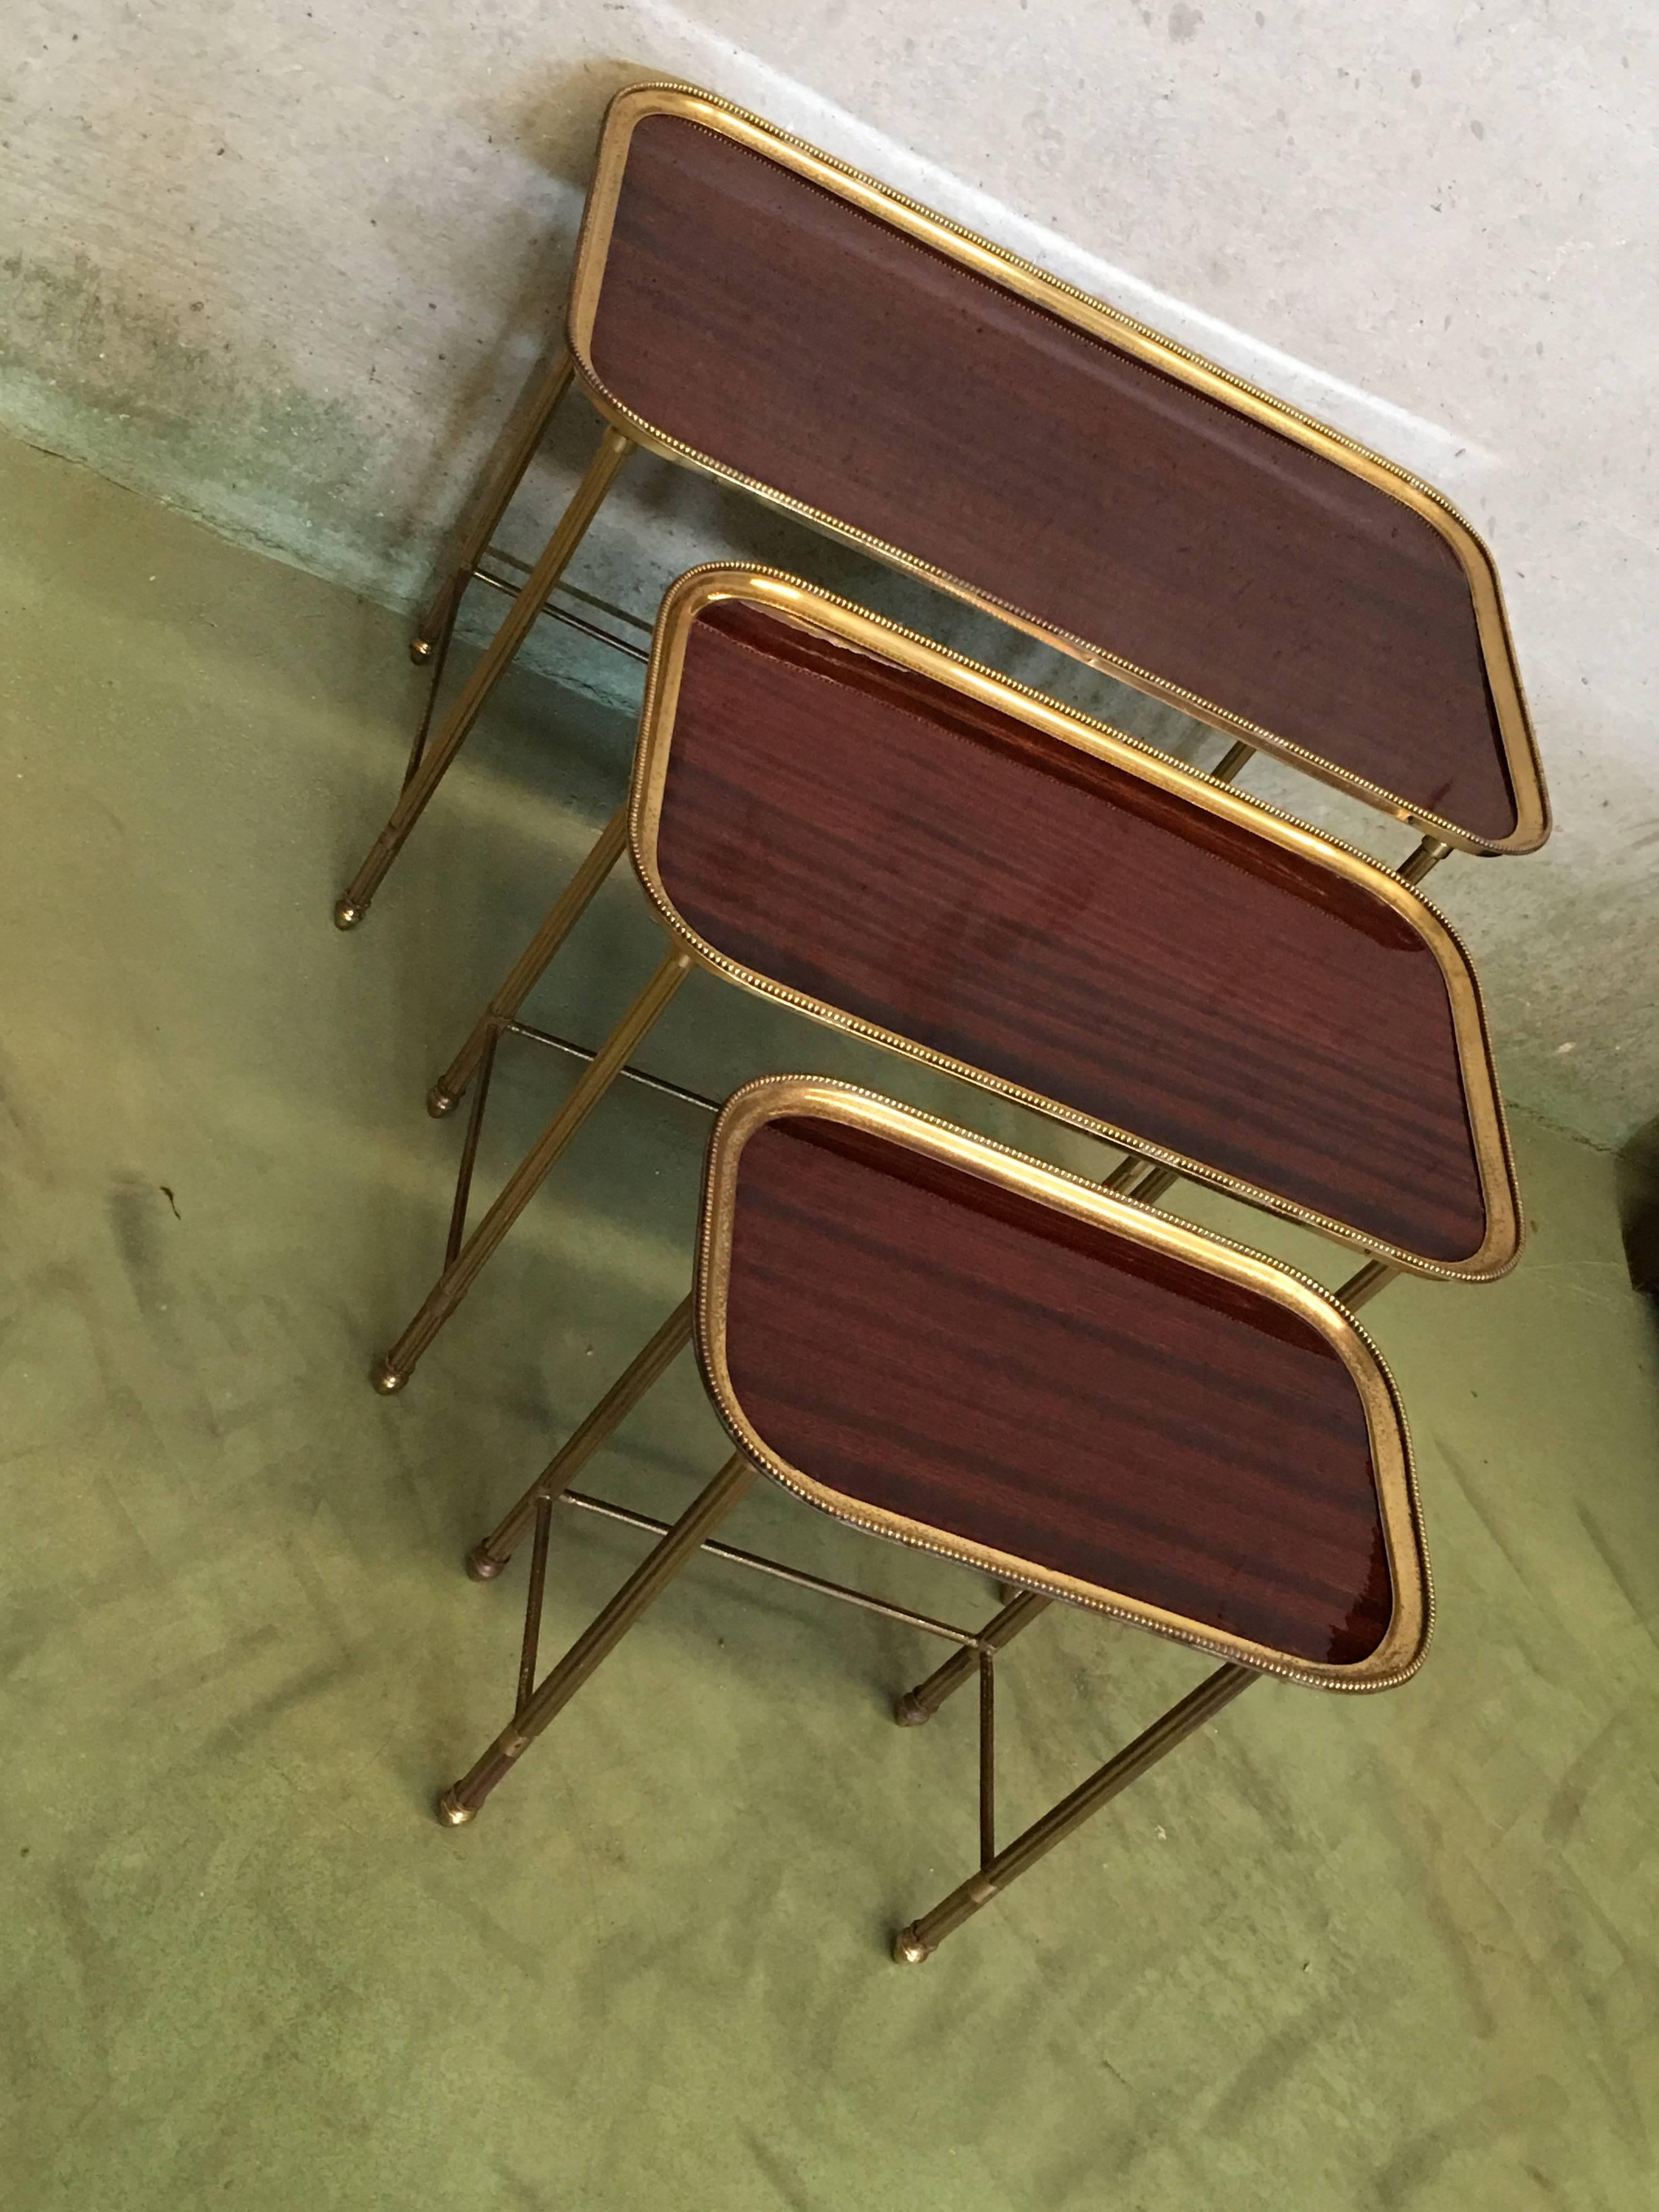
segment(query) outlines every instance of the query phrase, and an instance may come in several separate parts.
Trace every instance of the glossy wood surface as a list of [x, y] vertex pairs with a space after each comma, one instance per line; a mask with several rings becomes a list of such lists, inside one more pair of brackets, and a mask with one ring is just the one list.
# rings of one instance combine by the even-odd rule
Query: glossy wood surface
[[832, 517], [1087, 645], [1100, 647], [1480, 836], [1499, 840], [1516, 826], [1468, 583], [1453, 550], [1426, 520], [1350, 471], [1023, 300], [759, 155], [682, 118], [653, 114], [634, 129], [592, 332], [591, 362], [607, 387], [647, 423], [704, 457]]
[[726, 1315], [726, 1360], [738, 1402], [763, 1442], [786, 1462], [843, 1495], [1305, 1660], [1352, 1665], [1377, 1649], [1394, 1602], [1364, 1410], [1347, 1369], [1312, 1327], [1263, 1297], [864, 1132], [799, 1116], [767, 1125], [748, 1139], [738, 1165]]
[[1486, 1224], [1445, 983], [1430, 947], [1372, 891], [939, 684], [822, 638], [752, 605], [730, 599], [705, 609], [690, 628], [656, 846], [663, 887], [684, 920], [714, 948], [763, 975], [1428, 1259], [1462, 1261], [1480, 1249]]

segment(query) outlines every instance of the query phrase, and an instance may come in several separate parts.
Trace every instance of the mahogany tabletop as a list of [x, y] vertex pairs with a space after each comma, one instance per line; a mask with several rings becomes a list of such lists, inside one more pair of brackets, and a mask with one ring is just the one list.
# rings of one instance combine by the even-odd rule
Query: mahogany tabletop
[[1335, 1686], [1382, 1687], [1413, 1669], [1430, 1633], [1431, 1601], [1406, 1439], [1391, 1382], [1358, 1327], [1323, 1294], [1270, 1263], [902, 1109], [828, 1081], [781, 1078], [754, 1085], [728, 1104], [711, 1148], [699, 1267], [697, 1344], [710, 1394], [739, 1446], [775, 1477], [842, 1518], [1281, 1672]]
[[623, 94], [607, 117], [572, 301], [571, 349], [591, 397], [618, 423], [646, 441], [813, 517], [1234, 735], [1271, 747], [1374, 804], [1473, 850], [1531, 850], [1549, 830], [1541, 778], [1491, 557], [1465, 521], [1431, 489], [1188, 353], [694, 88], [649, 86]]
[[1503, 1272], [1518, 1249], [1519, 1215], [1474, 977], [1455, 936], [1424, 899], [1382, 868], [1174, 763], [826, 596], [760, 572], [714, 568], [681, 580], [660, 616], [632, 794], [634, 860], [659, 912], [701, 958], [740, 982], [910, 1052], [1425, 1272], [1484, 1277]]

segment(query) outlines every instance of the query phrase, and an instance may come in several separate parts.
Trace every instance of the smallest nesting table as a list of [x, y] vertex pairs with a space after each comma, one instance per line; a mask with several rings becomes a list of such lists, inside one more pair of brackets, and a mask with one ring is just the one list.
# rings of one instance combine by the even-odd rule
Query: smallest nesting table
[[[981, 1866], [896, 1941], [896, 1955], [915, 1962], [1261, 1672], [1324, 1689], [1373, 1691], [1401, 1683], [1421, 1663], [1433, 1609], [1403, 1420], [1390, 1377], [1354, 1319], [1310, 1279], [1181, 1222], [872, 1094], [817, 1078], [771, 1077], [738, 1091], [721, 1112], [709, 1143], [694, 1291], [467, 1564], [476, 1579], [493, 1579], [532, 1523], [535, 1537], [516, 1711], [509, 1724], [438, 1806], [445, 1822], [464, 1825], [645, 1608], [701, 1548], [889, 1613], [959, 1645], [959, 1654], [898, 1705], [900, 1720], [924, 1719], [975, 1668], [981, 1686]], [[1068, 1600], [1187, 1643], [1220, 1662], [1196, 1689], [1011, 1844], [997, 1849], [994, 1820], [993, 1654], [1042, 1603]], [[760, 1473], [844, 1522], [980, 1568], [1021, 1591], [982, 1631], [958, 1630], [708, 1540]], [[570, 1491], [576, 1472], [690, 1340], [735, 1453], [672, 1527]], [[554, 1503], [563, 1498], [660, 1532], [653, 1553], [538, 1685], [535, 1668]]]

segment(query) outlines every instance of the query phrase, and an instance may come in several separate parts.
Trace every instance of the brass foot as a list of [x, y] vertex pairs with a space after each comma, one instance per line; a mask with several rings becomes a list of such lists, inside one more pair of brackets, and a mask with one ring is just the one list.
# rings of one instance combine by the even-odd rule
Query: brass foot
[[349, 931], [359, 924], [367, 910], [366, 907], [352, 903], [347, 896], [343, 895], [336, 902], [333, 911], [334, 925], [341, 931]]
[[430, 659], [434, 648], [431, 641], [422, 638], [415, 638], [410, 641], [409, 647], [410, 659], [417, 665], [422, 664]]
[[442, 1118], [453, 1112], [459, 1101], [457, 1097], [445, 1091], [439, 1084], [434, 1084], [427, 1094], [426, 1105], [428, 1115], [434, 1118]]
[[896, 1723], [902, 1726], [912, 1727], [924, 1724], [933, 1717], [933, 1710], [920, 1701], [914, 1692], [906, 1692], [896, 1700], [894, 1709], [894, 1717]]
[[465, 1557], [465, 1570], [468, 1576], [476, 1582], [483, 1583], [497, 1577], [503, 1571], [506, 1563], [494, 1559], [489, 1553], [484, 1543], [481, 1541], [468, 1552]]
[[409, 1376], [392, 1368], [387, 1358], [382, 1358], [371, 1370], [371, 1378], [374, 1389], [383, 1395], [392, 1395], [402, 1390]]
[[931, 1948], [920, 1937], [918, 1931], [919, 1923], [911, 1923], [896, 1933], [893, 1943], [893, 1955], [896, 1962], [916, 1964], [923, 1963], [931, 1954]]
[[443, 1825], [453, 1827], [468, 1824], [476, 1818], [476, 1809], [462, 1803], [458, 1796], [459, 1785], [454, 1785], [438, 1798], [435, 1808], [437, 1817]]

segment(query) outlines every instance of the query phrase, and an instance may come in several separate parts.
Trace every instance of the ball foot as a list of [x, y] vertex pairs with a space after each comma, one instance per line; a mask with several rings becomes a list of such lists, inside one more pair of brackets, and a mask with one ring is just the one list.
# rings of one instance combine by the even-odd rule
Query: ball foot
[[442, 1793], [436, 1802], [436, 1816], [441, 1824], [453, 1827], [469, 1824], [476, 1818], [476, 1809], [463, 1803], [458, 1796], [459, 1784]]
[[333, 910], [333, 918], [336, 927], [342, 931], [349, 931], [358, 926], [367, 911], [366, 906], [354, 903], [348, 896], [343, 895], [336, 902]]
[[444, 1091], [441, 1085], [434, 1084], [426, 1096], [426, 1109], [431, 1118], [443, 1118], [453, 1112], [459, 1102], [458, 1097]]
[[408, 650], [410, 659], [417, 665], [424, 664], [431, 658], [433, 648], [432, 641], [418, 637], [410, 640]]
[[910, 1727], [924, 1724], [933, 1717], [933, 1710], [920, 1701], [913, 1690], [905, 1693], [896, 1701], [893, 1717], [898, 1725]]
[[387, 1359], [381, 1359], [371, 1370], [371, 1378], [374, 1389], [381, 1395], [392, 1395], [403, 1389], [408, 1379], [408, 1375], [393, 1369]]
[[893, 1955], [896, 1962], [916, 1964], [923, 1963], [931, 1954], [931, 1948], [919, 1936], [919, 1923], [911, 1923], [896, 1932], [893, 1942]]
[[470, 1578], [479, 1583], [486, 1583], [500, 1576], [507, 1563], [495, 1559], [489, 1553], [484, 1544], [481, 1542], [470, 1549], [465, 1557], [465, 1571]]

